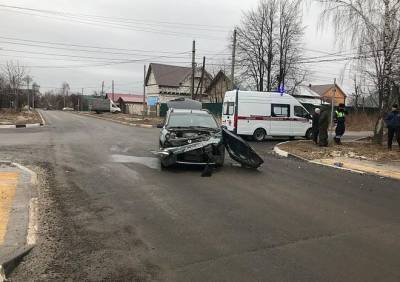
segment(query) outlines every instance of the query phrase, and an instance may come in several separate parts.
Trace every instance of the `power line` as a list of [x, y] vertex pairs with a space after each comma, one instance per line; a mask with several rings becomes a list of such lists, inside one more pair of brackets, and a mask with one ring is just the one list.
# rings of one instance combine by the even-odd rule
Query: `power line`
[[[18, 42], [4, 41], [0, 40], [0, 43], [12, 45], [35, 47], [47, 49], [64, 50], [72, 51], [77, 52], [99, 53], [106, 54], [118, 55], [139, 56], [149, 56], [148, 52], [144, 54], [136, 53], [132, 53], [116, 52], [104, 51], [100, 51], [85, 49], [73, 49], [65, 47], [45, 46], [39, 44], [23, 43]], [[184, 56], [169, 56], [167, 57], [174, 58], [184, 58]], [[184, 52], [180, 54], [184, 54], [187, 52]]]
[[75, 47], [79, 47], [95, 49], [102, 50], [109, 50], [138, 52], [149, 53], [155, 53], [176, 54], [190, 54], [190, 51], [173, 51], [175, 52], [169, 51], [153, 50], [131, 49], [116, 48], [108, 47], [102, 47], [90, 45], [85, 45], [66, 43], [55, 42], [45, 41], [31, 40], [15, 38], [16, 37], [8, 37], [0, 36], [1, 39], [4, 39], [18, 41], [26, 42], [37, 43], [52, 45], [64, 46]]
[[[5, 10], [10, 12], [34, 16], [44, 17], [49, 19], [53, 19], [84, 24], [99, 26], [128, 30], [143, 32], [153, 33], [178, 37], [191, 37], [195, 36], [212, 40], [220, 40], [220, 38], [207, 35], [203, 34], [189, 33], [185, 33], [181, 31], [169, 31], [167, 30], [142, 27], [137, 27], [130, 25], [125, 25], [118, 23], [109, 22], [102, 20], [94, 20], [89, 17], [85, 16], [74, 16], [77, 14], [68, 14], [61, 12], [55, 11], [34, 9], [12, 6], [0, 5], [0, 7], [10, 8], [13, 10]], [[18, 10], [29, 11], [31, 12], [24, 12]], [[39, 12], [39, 14], [31, 13], [34, 12]]]
[[76, 15], [84, 17], [89, 17], [96, 18], [107, 19], [131, 22], [140, 22], [157, 24], [162, 25], [178, 25], [187, 27], [190, 26], [197, 28], [198, 26], [211, 28], [218, 29], [222, 29], [227, 30], [231, 28], [232, 27], [219, 25], [200, 24], [196, 24], [180, 22], [157, 21], [149, 20], [128, 19], [126, 18], [117, 18], [105, 16], [94, 15], [74, 13], [61, 12], [52, 10], [47, 10], [30, 8], [18, 6], [15, 6], [0, 4], [0, 7], [8, 8], [12, 9], [25, 10], [40, 12], [48, 13], [52, 14], [55, 13], [67, 15], [72, 16], [72, 15]]

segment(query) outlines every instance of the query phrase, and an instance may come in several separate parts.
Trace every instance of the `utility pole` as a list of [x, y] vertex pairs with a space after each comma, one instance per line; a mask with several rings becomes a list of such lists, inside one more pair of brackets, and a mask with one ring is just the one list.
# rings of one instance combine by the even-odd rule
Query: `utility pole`
[[146, 65], [144, 65], [144, 69], [143, 86], [143, 116], [145, 115], [146, 109], [146, 80], [147, 70]]
[[337, 89], [336, 88], [336, 77], [334, 80], [334, 84], [333, 95], [331, 99], [331, 137], [333, 141], [333, 137], [334, 121], [334, 102], [336, 94]]
[[[202, 67], [201, 78], [197, 87], [197, 88], [195, 97], [197, 101], [198, 96], [199, 97], [198, 95], [200, 95], [199, 101], [201, 102], [202, 100], [203, 87], [203, 83], [205, 72], [205, 64], [206, 58], [204, 55], [203, 59], [203, 63]], [[200, 94], [199, 91], [199, 87], [200, 89]]]
[[33, 84], [32, 87], [33, 93], [32, 100], [32, 108], [35, 109], [35, 101], [36, 87], [33, 87]]
[[30, 83], [32, 80], [30, 76], [28, 76], [30, 75], [26, 76], [27, 88], [27, 95], [28, 109], [28, 113], [30, 110]]
[[231, 81], [231, 89], [233, 90], [235, 86], [235, 69], [236, 53], [237, 35], [237, 31], [235, 28], [233, 35], [233, 41], [232, 54], [232, 58]]
[[102, 85], [101, 96], [104, 96], [104, 81], [102, 81]]
[[194, 94], [195, 80], [196, 64], [195, 62], [196, 44], [195, 40], [193, 40], [192, 55], [192, 72], [191, 89], [191, 99], [194, 99]]
[[112, 80], [112, 102], [114, 102], [114, 80]]

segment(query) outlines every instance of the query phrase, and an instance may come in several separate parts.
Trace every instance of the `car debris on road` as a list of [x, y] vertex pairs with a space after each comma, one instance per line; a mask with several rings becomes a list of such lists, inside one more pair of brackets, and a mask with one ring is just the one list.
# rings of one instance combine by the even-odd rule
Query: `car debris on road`
[[201, 103], [187, 99], [179, 99], [170, 102], [165, 124], [158, 127], [162, 129], [160, 135], [160, 150], [156, 154], [160, 159], [163, 167], [169, 167], [176, 164], [191, 164], [222, 167], [225, 159], [225, 147], [231, 158], [248, 168], [259, 168], [263, 163], [262, 158], [241, 138], [228, 131], [226, 128], [220, 127], [215, 119], [210, 112], [201, 109]]

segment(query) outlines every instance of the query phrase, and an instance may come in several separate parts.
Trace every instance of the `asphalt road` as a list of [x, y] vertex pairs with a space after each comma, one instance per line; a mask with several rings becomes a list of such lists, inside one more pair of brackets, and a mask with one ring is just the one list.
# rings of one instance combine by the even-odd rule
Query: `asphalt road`
[[179, 281], [400, 281], [400, 182], [371, 176], [363, 176], [274, 156], [271, 152], [274, 141], [253, 145], [265, 160], [265, 165], [258, 171], [243, 169], [231, 162], [208, 178], [200, 178], [201, 168], [177, 168], [167, 171], [161, 171], [151, 152], [157, 148], [158, 130], [134, 128], [70, 113], [48, 111], [43, 113], [48, 122], [48, 127], [37, 129], [0, 130], [0, 159], [11, 159], [36, 168], [42, 172], [40, 192], [40, 231], [39, 244], [12, 275], [12, 281], [57, 281], [62, 280], [83, 281], [140, 281], [144, 280]]

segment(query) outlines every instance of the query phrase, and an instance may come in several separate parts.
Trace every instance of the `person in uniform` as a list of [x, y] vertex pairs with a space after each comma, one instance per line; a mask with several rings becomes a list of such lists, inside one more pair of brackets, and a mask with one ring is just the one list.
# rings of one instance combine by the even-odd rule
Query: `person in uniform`
[[335, 136], [334, 140], [337, 145], [342, 145], [341, 139], [345, 133], [346, 128], [345, 124], [346, 120], [346, 116], [347, 112], [345, 110], [345, 105], [343, 104], [339, 104], [339, 106], [337, 110], [335, 112], [334, 120], [336, 124]]

